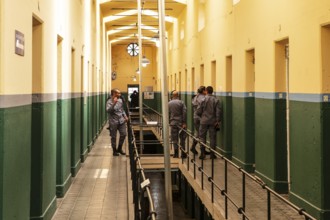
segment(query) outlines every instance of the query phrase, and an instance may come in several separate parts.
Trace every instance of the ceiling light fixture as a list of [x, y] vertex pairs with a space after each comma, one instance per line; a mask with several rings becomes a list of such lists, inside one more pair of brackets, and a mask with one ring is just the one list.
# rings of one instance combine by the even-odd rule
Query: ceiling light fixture
[[143, 67], [146, 67], [149, 63], [150, 65], [150, 61], [147, 57], [146, 59], [146, 56], [143, 56], [141, 63]]

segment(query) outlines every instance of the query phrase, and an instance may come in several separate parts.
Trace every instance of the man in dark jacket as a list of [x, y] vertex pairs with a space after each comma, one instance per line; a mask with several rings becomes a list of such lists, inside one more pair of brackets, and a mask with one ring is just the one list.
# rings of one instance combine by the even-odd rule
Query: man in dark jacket
[[[178, 140], [180, 135], [180, 143], [181, 147], [185, 150], [185, 142], [186, 134], [183, 130], [179, 135], [180, 128], [186, 128], [186, 116], [187, 112], [186, 107], [183, 101], [179, 100], [179, 94], [177, 91], [173, 91], [172, 94], [172, 98], [169, 102], [168, 104], [169, 110], [169, 120], [171, 128], [171, 139], [173, 143], [174, 147], [174, 158], [178, 158]], [[182, 158], [186, 158], [186, 154], [182, 152], [181, 156]]]
[[[111, 143], [113, 150], [113, 154], [114, 156], [118, 156], [120, 154], [125, 155], [125, 153], [122, 149], [122, 146], [124, 142], [127, 133], [126, 129], [126, 123], [128, 119], [124, 110], [123, 105], [124, 105], [123, 101], [121, 97], [121, 92], [117, 89], [113, 89], [111, 92], [111, 98], [107, 100], [106, 106], [106, 110], [108, 114], [108, 117], [110, 129]], [[118, 147], [116, 147], [116, 143], [117, 131], [119, 131], [120, 136], [119, 140]]]
[[137, 91], [135, 89], [131, 95], [130, 94], [131, 102], [131, 107], [134, 108], [139, 106], [139, 95]]
[[[204, 99], [200, 106], [201, 107], [197, 109], [197, 114], [201, 116], [200, 123], [200, 127], [199, 132], [200, 138], [203, 143], [206, 143], [206, 135], [208, 131], [209, 133], [210, 147], [214, 150], [215, 150], [216, 144], [216, 130], [220, 128], [221, 118], [221, 113], [220, 102], [213, 94], [213, 87], [209, 86], [206, 88], [207, 94]], [[201, 154], [199, 158], [201, 159], [205, 159], [205, 148], [203, 145], [201, 148]], [[211, 158], [216, 158], [216, 157], [212, 151], [211, 154]]]

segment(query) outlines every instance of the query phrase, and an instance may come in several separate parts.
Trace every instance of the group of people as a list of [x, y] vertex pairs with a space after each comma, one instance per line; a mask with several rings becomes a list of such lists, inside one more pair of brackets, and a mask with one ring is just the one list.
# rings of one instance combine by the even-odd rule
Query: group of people
[[[196, 131], [196, 135], [190, 150], [193, 154], [198, 154], [196, 147], [199, 138], [201, 142], [205, 144], [207, 133], [209, 134], [210, 147], [215, 151], [216, 143], [216, 131], [220, 129], [221, 119], [221, 111], [220, 102], [213, 94], [213, 87], [209, 86], [208, 87], [200, 86], [197, 91], [197, 93], [192, 100], [194, 126]], [[114, 156], [125, 155], [125, 153], [122, 148], [127, 134], [127, 129], [126, 124], [128, 118], [124, 109], [124, 102], [121, 97], [121, 92], [117, 89], [111, 89], [111, 97], [108, 98], [106, 105], [106, 110], [108, 114], [109, 126], [112, 147]], [[179, 158], [179, 147], [178, 142], [180, 137], [180, 144], [185, 151], [185, 146], [186, 132], [182, 131], [182, 129], [186, 129], [187, 111], [185, 103], [179, 99], [179, 92], [175, 90], [171, 92], [171, 99], [168, 104], [169, 112], [169, 119], [171, 131], [171, 138], [174, 148], [174, 158]], [[200, 159], [205, 159], [207, 153], [203, 144], [200, 144]], [[118, 147], [116, 143], [117, 131], [119, 131], [119, 140]], [[188, 156], [182, 150], [181, 158], [185, 158]], [[209, 156], [212, 158], [217, 158], [212, 151]]]
[[[195, 137], [200, 139], [202, 143], [206, 144], [207, 131], [209, 134], [210, 147], [215, 151], [216, 143], [216, 131], [220, 130], [221, 120], [221, 111], [220, 102], [213, 94], [213, 86], [204, 87], [206, 86], [200, 86], [197, 91], [197, 95], [192, 99], [193, 113], [194, 125], [196, 133]], [[179, 158], [179, 149], [178, 140], [180, 136], [180, 144], [185, 151], [185, 145], [186, 133], [181, 131], [181, 128], [184, 129], [186, 128], [186, 122], [187, 112], [185, 103], [179, 99], [179, 93], [175, 90], [171, 92], [172, 98], [169, 102], [169, 112], [171, 131], [171, 139], [174, 146], [174, 158]], [[200, 149], [201, 153], [199, 157], [201, 160], [205, 159], [206, 152], [204, 144], [200, 144]], [[198, 141], [194, 138], [190, 151], [195, 154], [199, 154], [196, 148]], [[216, 158], [214, 152], [210, 152], [210, 158]], [[187, 155], [183, 152], [181, 154], [181, 158], [186, 158]]]

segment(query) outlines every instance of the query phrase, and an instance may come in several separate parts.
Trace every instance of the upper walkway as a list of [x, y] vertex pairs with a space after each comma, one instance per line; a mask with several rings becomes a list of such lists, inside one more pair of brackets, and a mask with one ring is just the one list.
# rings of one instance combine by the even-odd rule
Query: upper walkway
[[[248, 174], [238, 167], [231, 164], [227, 158], [219, 157], [214, 160], [209, 159], [201, 160], [189, 151], [188, 157], [184, 159], [171, 158], [171, 166], [173, 171], [179, 171], [194, 192], [214, 219], [244, 219], [241, 213], [245, 213], [245, 219], [276, 219], [280, 220], [287, 219], [297, 220], [302, 219], [308, 219], [301, 215], [303, 211], [298, 212], [286, 200], [287, 195], [275, 196], [271, 190], [266, 190], [267, 186], [257, 182], [253, 173]], [[72, 219], [134, 219], [133, 193], [131, 189], [131, 178], [129, 158], [124, 156], [113, 157], [108, 130], [104, 128], [101, 133], [87, 159], [78, 173], [64, 198], [58, 200], [58, 208], [53, 220]], [[145, 172], [164, 171], [163, 155], [145, 155], [140, 156], [142, 166]], [[156, 213], [160, 213], [156, 219], [164, 219], [164, 207], [155, 205]], [[156, 137], [161, 139], [160, 130], [156, 126], [143, 129], [153, 131]], [[176, 209], [174, 219], [190, 219]], [[162, 192], [151, 190], [159, 194], [151, 196], [156, 200], [165, 199]], [[192, 142], [193, 136], [189, 136], [187, 140], [187, 149]], [[159, 181], [151, 179], [151, 185], [161, 185]], [[130, 152], [128, 148], [129, 144], [126, 140], [126, 153]], [[179, 186], [179, 193], [183, 193], [182, 186]], [[135, 126], [135, 130], [140, 129]]]

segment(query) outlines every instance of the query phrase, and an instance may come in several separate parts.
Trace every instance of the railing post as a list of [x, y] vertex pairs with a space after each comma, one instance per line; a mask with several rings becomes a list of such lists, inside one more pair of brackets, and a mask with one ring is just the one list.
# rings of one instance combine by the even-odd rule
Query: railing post
[[[186, 136], [187, 140], [187, 144], [185, 145], [188, 145], [184, 148], [187, 149], [184, 151], [188, 152], [186, 154], [187, 158], [186, 156], [187, 160], [187, 168], [188, 172], [190, 169], [190, 165], [189, 158], [190, 160], [189, 153], [189, 148], [190, 144], [189, 143], [190, 137], [188, 136]], [[184, 132], [186, 131], [181, 131]]]
[[[245, 174], [246, 173], [242, 172], [242, 208], [245, 213]], [[245, 220], [245, 214], [241, 215], [243, 216], [243, 220]]]
[[270, 220], [271, 218], [271, 195], [269, 190], [267, 190], [267, 214], [268, 218], [266, 219]]
[[[225, 183], [225, 192], [227, 195], [228, 189], [228, 183], [227, 185], [228, 181], [227, 173], [228, 167], [227, 160], [225, 160], [225, 164], [224, 169], [225, 169], [224, 171], [225, 175], [224, 179]], [[225, 219], [228, 219], [228, 199], [226, 194], [225, 197]]]
[[212, 158], [211, 165], [211, 176], [212, 180], [211, 185], [211, 195], [212, 203], [214, 203], [214, 158]]
[[203, 173], [204, 167], [204, 161], [202, 158], [201, 163], [201, 171], [200, 169], [201, 173], [201, 180], [202, 190], [204, 190], [204, 180], [203, 182], [204, 177]]
[[193, 162], [192, 160], [194, 168], [193, 175], [194, 173], [194, 179], [196, 179], [196, 164], [195, 163], [196, 159], [196, 155], [194, 153], [193, 156]]

